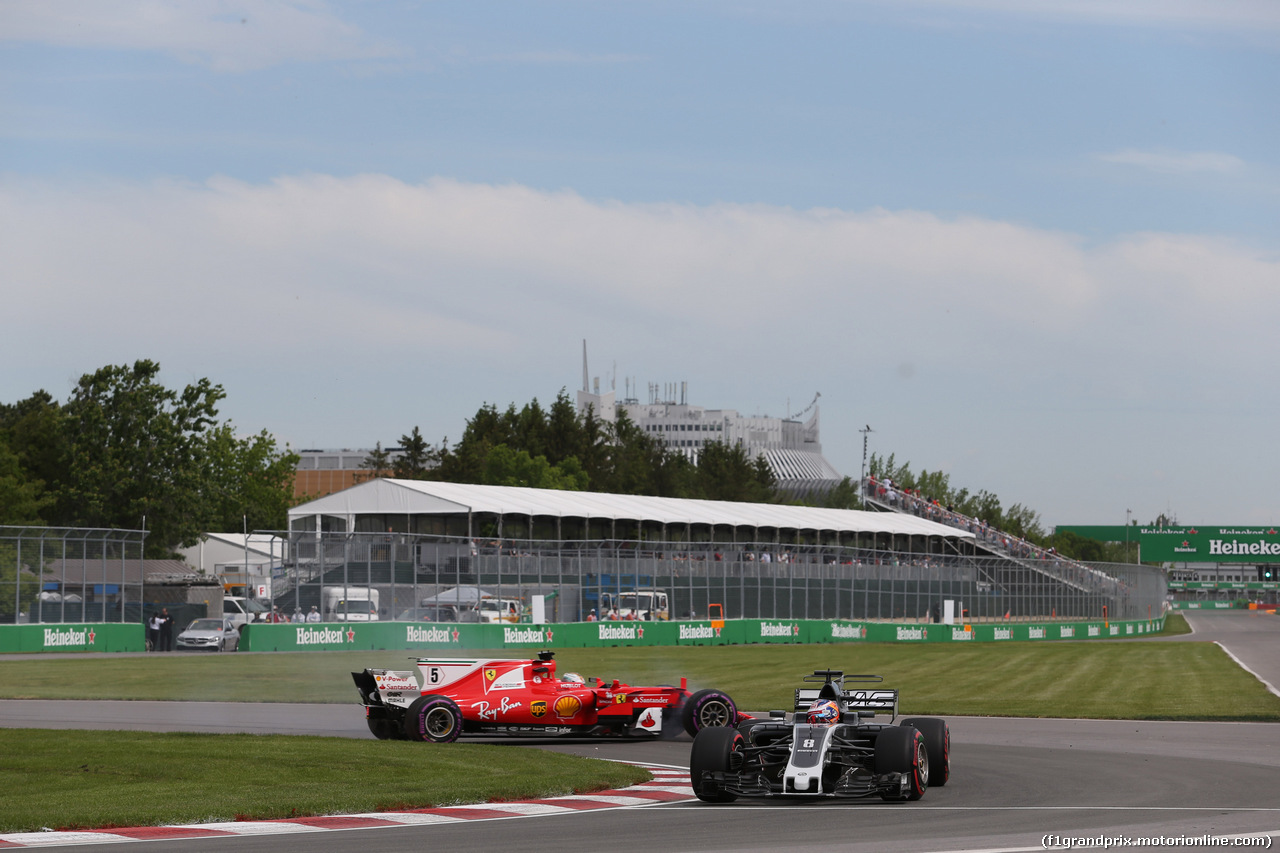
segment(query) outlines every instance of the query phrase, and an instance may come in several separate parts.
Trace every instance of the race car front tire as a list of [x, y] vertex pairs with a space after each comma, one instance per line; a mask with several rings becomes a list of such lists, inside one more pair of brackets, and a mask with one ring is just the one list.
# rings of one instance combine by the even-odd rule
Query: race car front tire
[[696, 796], [704, 802], [719, 803], [733, 802], [737, 796], [720, 788], [710, 791], [704, 790], [704, 776], [710, 773], [731, 771], [731, 755], [743, 749], [743, 738], [735, 728], [717, 726], [704, 729], [695, 736], [690, 757], [690, 781]]
[[943, 787], [949, 779], [950, 771], [949, 751], [950, 739], [948, 724], [943, 720], [935, 718], [910, 718], [902, 721], [901, 725], [914, 727], [923, 734], [929, 761], [929, 787]]
[[929, 780], [929, 758], [922, 733], [914, 727], [902, 726], [892, 726], [884, 728], [877, 736], [875, 746], [875, 765], [877, 774], [898, 773], [906, 775], [909, 784], [905, 797], [898, 791], [881, 793], [883, 800], [919, 800], [927, 789]]
[[457, 704], [451, 699], [445, 696], [432, 694], [420, 697], [412, 702], [407, 711], [404, 723], [404, 735], [411, 740], [438, 743], [447, 743], [455, 741], [461, 733], [463, 719]]
[[706, 689], [692, 694], [684, 704], [682, 711], [682, 723], [686, 732], [695, 737], [704, 729], [715, 727], [733, 727], [737, 720], [737, 711], [735, 703], [728, 695], [718, 690]]

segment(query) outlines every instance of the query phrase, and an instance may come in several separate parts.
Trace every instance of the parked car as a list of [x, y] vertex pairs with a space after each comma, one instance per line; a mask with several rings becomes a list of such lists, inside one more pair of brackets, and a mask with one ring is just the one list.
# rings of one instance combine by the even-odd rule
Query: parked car
[[402, 611], [397, 617], [397, 621], [457, 622], [463, 622], [478, 623], [482, 621], [478, 612], [472, 608], [462, 609], [452, 605], [435, 605], [410, 608]]
[[176, 649], [181, 650], [235, 651], [238, 647], [239, 633], [238, 627], [233, 618], [229, 617], [220, 618], [199, 618], [194, 620], [177, 636]]

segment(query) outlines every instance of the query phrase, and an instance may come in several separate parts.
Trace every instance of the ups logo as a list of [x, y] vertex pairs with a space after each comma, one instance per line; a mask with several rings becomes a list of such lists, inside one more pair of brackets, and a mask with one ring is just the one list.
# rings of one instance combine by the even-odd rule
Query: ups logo
[[546, 700], [537, 700], [530, 703], [530, 710], [533, 717], [538, 718], [542, 717], [547, 713], [548, 707]]

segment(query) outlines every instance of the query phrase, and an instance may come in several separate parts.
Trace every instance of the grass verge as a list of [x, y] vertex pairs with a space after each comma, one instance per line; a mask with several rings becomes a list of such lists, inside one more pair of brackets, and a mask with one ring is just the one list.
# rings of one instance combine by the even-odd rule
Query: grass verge
[[[558, 650], [559, 669], [640, 684], [673, 683], [683, 675], [693, 688], [713, 686], [727, 691], [743, 709], [789, 708], [800, 678], [817, 667], [883, 675], [886, 686], [900, 689], [902, 712], [913, 714], [1196, 720], [1280, 721], [1280, 700], [1212, 643], [1189, 642], [1091, 641], [1051, 643], [777, 645], [576, 649]], [[403, 651], [234, 654], [159, 654], [125, 657], [82, 657], [0, 661], [0, 698], [142, 699], [167, 700], [351, 703], [353, 714], [360, 713], [349, 672], [367, 667], [413, 669], [414, 653]], [[461, 657], [520, 657], [516, 651], [458, 651]], [[1170, 631], [1185, 629], [1185, 620], [1170, 617]]]
[[641, 768], [544, 751], [475, 744], [428, 745], [398, 741], [365, 741], [340, 738], [219, 734], [172, 734], [0, 729], [0, 832], [10, 832], [161, 825], [383, 811], [565, 795], [628, 786], [651, 778]]

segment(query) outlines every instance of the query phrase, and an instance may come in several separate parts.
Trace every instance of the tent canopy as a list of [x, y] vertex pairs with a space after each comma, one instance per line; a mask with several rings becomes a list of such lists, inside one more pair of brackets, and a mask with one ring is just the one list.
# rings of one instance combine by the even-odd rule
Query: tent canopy
[[944, 537], [948, 539], [974, 539], [973, 534], [910, 515], [813, 507], [716, 501], [409, 480], [375, 479], [289, 509], [290, 528], [299, 520], [320, 515], [344, 518], [350, 531], [356, 518], [367, 515], [505, 515], [659, 523], [669, 525], [707, 525], [748, 528], [769, 528], [879, 534]]

